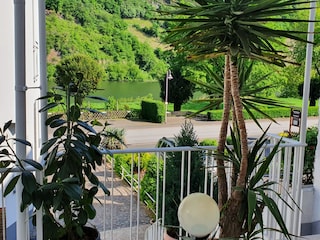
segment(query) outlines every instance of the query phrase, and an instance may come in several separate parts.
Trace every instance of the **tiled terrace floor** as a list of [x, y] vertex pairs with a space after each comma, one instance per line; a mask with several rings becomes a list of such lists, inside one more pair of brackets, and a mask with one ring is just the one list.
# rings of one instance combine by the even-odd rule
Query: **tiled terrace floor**
[[[130, 223], [129, 219], [130, 213], [130, 195], [131, 189], [129, 185], [128, 185], [116, 175], [114, 173], [113, 198], [113, 239], [118, 240], [125, 240], [129, 239], [130, 233]], [[106, 196], [106, 206], [101, 205], [97, 200], [95, 204], [97, 212], [96, 217], [90, 223], [96, 227], [101, 233], [101, 239], [111, 239], [111, 196]], [[143, 239], [144, 234], [145, 230], [150, 224], [151, 219], [145, 206], [145, 205], [140, 203], [139, 230], [139, 239]], [[106, 187], [111, 190], [111, 169], [109, 164], [107, 164], [106, 173]], [[104, 170], [102, 166], [97, 169], [96, 174], [100, 179], [100, 181], [104, 182]], [[104, 200], [104, 193], [100, 189], [97, 196], [102, 204]], [[136, 225], [136, 211], [133, 211], [132, 217], [134, 220], [133, 224]], [[132, 205], [137, 207], [136, 195], [134, 195]], [[132, 236], [136, 236], [136, 229], [132, 229]], [[104, 229], [104, 210], [106, 213], [106, 218], [105, 216], [106, 224]], [[132, 209], [136, 209], [135, 207]]]

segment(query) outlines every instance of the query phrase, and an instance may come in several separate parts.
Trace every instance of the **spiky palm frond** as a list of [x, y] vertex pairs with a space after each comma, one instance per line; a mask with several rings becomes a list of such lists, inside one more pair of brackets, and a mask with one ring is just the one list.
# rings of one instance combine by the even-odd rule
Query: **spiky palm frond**
[[[260, 114], [274, 122], [276, 122], [274, 119], [261, 109], [261, 106], [288, 107], [277, 100], [270, 98], [259, 96], [262, 91], [272, 88], [272, 85], [259, 86], [259, 83], [267, 78], [270, 74], [264, 75], [254, 81], [248, 82], [249, 77], [253, 67], [253, 62], [246, 64], [244, 60], [240, 60], [238, 63], [240, 87], [240, 91], [242, 103], [244, 108], [250, 116], [261, 129], [261, 127], [256, 117], [256, 113]], [[224, 92], [223, 82], [224, 80], [208, 67], [202, 67], [207, 74], [213, 81], [211, 84], [192, 79], [188, 80], [203, 87], [208, 88], [210, 92], [214, 92], [214, 97], [210, 97], [195, 101], [208, 102], [208, 104], [201, 109], [195, 113], [190, 116], [192, 116], [208, 110], [220, 105], [223, 101], [222, 97]]]
[[[267, 178], [267, 175], [271, 162], [280, 149], [281, 140], [276, 144], [272, 148], [268, 155], [265, 154], [267, 148], [271, 148], [268, 145], [268, 139], [266, 135], [268, 129], [266, 129], [262, 135], [254, 142], [250, 149], [248, 156], [247, 184], [245, 189], [243, 189], [246, 204], [245, 208], [247, 208], [246, 215], [243, 219], [246, 230], [244, 231], [247, 236], [256, 235], [256, 226], [259, 225], [260, 229], [259, 233], [262, 233], [262, 240], [263, 238], [263, 233], [265, 229], [262, 213], [265, 207], [269, 209], [276, 222], [279, 224], [280, 229], [269, 229], [269, 230], [281, 232], [287, 239], [291, 239], [292, 235], [289, 233], [279, 209], [274, 199], [269, 196], [273, 195], [277, 196], [285, 205], [292, 209], [292, 207], [283, 199], [281, 195], [273, 189], [273, 186], [279, 184], [279, 183], [271, 181], [263, 181], [262, 179]], [[231, 162], [238, 173], [239, 173], [241, 157], [241, 145], [239, 139], [239, 134], [236, 127], [235, 129], [230, 129], [231, 135], [232, 148], [227, 146], [227, 153], [226, 160]]]
[[281, 23], [310, 22], [306, 19], [291, 19], [289, 15], [301, 10], [308, 10], [310, 1], [302, 0], [236, 0], [232, 1], [218, 0], [214, 1], [210, 0], [198, 0], [194, 5], [178, 4], [176, 8], [169, 13], [173, 16], [183, 16], [178, 18], [174, 17], [164, 19], [167, 21], [174, 21], [178, 23], [177, 26], [170, 30], [168, 35], [165, 40], [170, 43], [177, 49], [189, 52], [192, 59], [201, 58], [211, 58], [216, 55], [229, 53], [234, 56], [240, 55], [248, 58], [283, 66], [289, 61], [286, 57], [284, 51], [277, 46], [289, 47], [283, 39], [287, 39], [307, 42], [301, 34], [306, 34], [306, 31], [293, 30], [275, 29], [275, 24], [271, 27], [268, 26], [269, 23]]

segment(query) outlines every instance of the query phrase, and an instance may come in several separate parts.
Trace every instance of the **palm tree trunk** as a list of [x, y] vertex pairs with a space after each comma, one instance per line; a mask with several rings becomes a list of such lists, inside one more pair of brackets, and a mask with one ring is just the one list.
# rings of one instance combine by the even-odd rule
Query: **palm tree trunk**
[[224, 163], [224, 153], [228, 127], [230, 111], [231, 107], [231, 90], [230, 67], [230, 56], [226, 54], [225, 61], [224, 84], [224, 93], [223, 100], [224, 104], [222, 121], [220, 129], [218, 146], [217, 150], [218, 154], [217, 160], [218, 190], [218, 204], [220, 210], [227, 201], [228, 196], [227, 183], [225, 168]]
[[[237, 62], [235, 61], [230, 61], [231, 79], [231, 90], [235, 113], [237, 124], [239, 129], [241, 145], [241, 161], [239, 173], [237, 180], [237, 184], [236, 182], [237, 187], [244, 188], [246, 184], [246, 179], [248, 163], [248, 148], [247, 133], [244, 116], [243, 115], [243, 107], [242, 102], [240, 97], [239, 82]], [[240, 191], [234, 191], [237, 192], [242, 192]]]
[[248, 152], [247, 133], [244, 119], [242, 109], [243, 111], [242, 102], [240, 96], [239, 83], [237, 62], [236, 61], [230, 61], [231, 83], [231, 93], [233, 102], [235, 119], [237, 123], [239, 129], [241, 145], [241, 158], [240, 169], [236, 183], [236, 187], [228, 201], [224, 207], [222, 215], [220, 222], [221, 229], [220, 230], [220, 238], [234, 239], [238, 239], [243, 232], [243, 223], [246, 216], [241, 213], [244, 204], [244, 198], [243, 193], [241, 189], [245, 188], [248, 162]]

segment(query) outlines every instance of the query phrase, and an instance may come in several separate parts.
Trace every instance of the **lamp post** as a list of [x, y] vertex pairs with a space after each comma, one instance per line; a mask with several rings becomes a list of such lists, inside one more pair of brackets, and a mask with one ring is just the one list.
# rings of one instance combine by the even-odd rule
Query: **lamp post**
[[166, 73], [165, 91], [165, 123], [167, 123], [167, 119], [168, 103], [168, 81], [173, 79], [173, 77], [170, 70], [169, 69]]

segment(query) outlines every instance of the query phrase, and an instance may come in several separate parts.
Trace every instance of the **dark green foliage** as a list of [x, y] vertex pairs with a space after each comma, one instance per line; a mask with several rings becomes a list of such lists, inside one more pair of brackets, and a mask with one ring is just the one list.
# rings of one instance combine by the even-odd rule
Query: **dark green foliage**
[[[171, 51], [167, 51], [163, 53], [162, 58], [166, 59], [166, 61], [170, 63], [169, 68], [171, 72], [173, 79], [168, 80], [168, 92], [167, 94], [169, 103], [174, 103], [174, 111], [180, 111], [182, 104], [193, 98], [193, 95], [196, 90], [196, 86], [193, 82], [188, 80], [196, 78], [204, 78], [204, 72], [198, 70], [200, 65], [205, 65], [205, 63], [198, 64], [194, 62], [190, 61], [190, 62], [186, 61], [186, 55], [181, 53], [176, 53]], [[166, 90], [166, 77], [165, 72], [162, 77], [163, 78], [159, 78], [160, 88], [160, 95], [161, 99], [165, 100]]]
[[[169, 152], [165, 161], [166, 167], [166, 197], [165, 222], [164, 220], [165, 225], [170, 225], [179, 226], [179, 222], [177, 216], [177, 212], [180, 201], [181, 175], [181, 165], [182, 153], [180, 152], [171, 153]], [[190, 153], [192, 159], [190, 168], [191, 169], [190, 184], [190, 193], [197, 192], [203, 192], [204, 173], [205, 169], [203, 163], [203, 154], [200, 150], [199, 152], [185, 152], [185, 158], [188, 159]], [[192, 123], [190, 121], [186, 121], [181, 127], [180, 133], [175, 137], [176, 146], [194, 146], [198, 145], [198, 140], [193, 127]], [[188, 165], [186, 159], [185, 161], [184, 176], [184, 181], [185, 185], [183, 187], [184, 194], [187, 194], [187, 177]]]
[[98, 9], [106, 11], [119, 17], [126, 18], [132, 18], [137, 17], [146, 18], [150, 17], [152, 7], [149, 3], [145, 1], [125, 0], [116, 1], [114, 0], [96, 0], [98, 1], [90, 0], [83, 0], [79, 1], [73, 0], [46, 0], [46, 8], [61, 14], [64, 18], [76, 21], [83, 25], [88, 25], [93, 18], [94, 10]]
[[88, 56], [80, 54], [74, 54], [76, 55], [71, 55], [65, 58], [56, 66], [56, 70], [55, 74], [56, 78], [55, 81], [57, 85], [63, 87], [64, 91], [70, 87], [71, 87], [71, 91], [77, 93], [76, 97], [76, 101], [79, 103], [90, 93], [97, 89], [98, 84], [105, 78], [105, 73], [103, 69], [99, 63], [92, 59]]
[[[148, 161], [148, 164], [146, 169], [145, 174], [141, 182], [141, 201], [145, 202], [150, 209], [155, 212], [156, 208], [155, 203], [152, 201], [150, 199], [146, 194], [146, 193], [150, 194], [153, 198], [154, 199], [156, 199], [157, 185], [157, 167], [159, 167], [159, 175], [162, 176], [163, 170], [163, 162], [156, 158], [156, 155], [152, 155], [155, 157], [150, 161]], [[162, 177], [160, 177], [159, 180], [162, 181]]]
[[[32, 203], [38, 210], [42, 206], [44, 213], [44, 239], [59, 239], [63, 237], [68, 240], [83, 239], [83, 226], [87, 223], [88, 219], [93, 219], [96, 214], [93, 204], [93, 200], [100, 186], [106, 195], [110, 193], [93, 173], [97, 166], [103, 165], [103, 155], [99, 149], [102, 136], [102, 132], [97, 132], [93, 126], [104, 126], [99, 121], [85, 122], [80, 120], [81, 112], [83, 110], [76, 100], [71, 101], [71, 96], [76, 97], [78, 92], [71, 92], [81, 88], [72, 88], [73, 84], [65, 86], [66, 91], [62, 94], [51, 92], [46, 96], [39, 99], [48, 99], [48, 105], [39, 110], [42, 112], [61, 105], [65, 105], [65, 110], [64, 114], [60, 114], [49, 117], [46, 121], [46, 125], [52, 128], [53, 132], [53, 136], [42, 146], [41, 151], [45, 161], [45, 169], [44, 173], [45, 177], [43, 184], [28, 184], [30, 191], [24, 190], [22, 199], [24, 208]], [[24, 174], [23, 181], [30, 182], [30, 175]]]
[[[241, 215], [238, 220], [242, 222], [243, 232], [242, 238], [247, 239], [253, 239], [260, 234], [264, 235], [264, 223], [262, 215], [265, 208], [267, 208], [271, 213], [274, 219], [278, 224], [282, 233], [286, 239], [290, 239], [292, 237], [288, 231], [283, 218], [279, 211], [279, 207], [271, 196], [271, 193], [275, 195], [281, 200], [281, 194], [273, 190], [272, 186], [280, 183], [272, 181], [260, 181], [268, 172], [271, 163], [275, 155], [279, 150], [281, 140], [271, 148], [268, 145], [268, 138], [266, 137], [267, 129], [254, 143], [253, 147], [249, 150], [248, 159], [248, 170], [246, 176], [246, 185], [243, 191], [245, 200], [242, 206], [242, 211], [239, 211]], [[231, 129], [231, 137], [230, 139], [232, 148], [227, 147], [226, 159], [232, 163], [236, 175], [239, 173], [241, 161], [241, 146], [239, 138], [240, 138], [237, 127], [235, 130]], [[267, 156], [263, 155], [264, 150], [267, 150], [271, 152]], [[224, 214], [225, 209], [222, 209], [222, 214]], [[288, 203], [284, 202], [282, 203], [288, 206]]]
[[[261, 96], [261, 93], [271, 88], [272, 87], [267, 85], [263, 86], [259, 86], [259, 83], [263, 82], [270, 75], [267, 74], [258, 79], [248, 81], [254, 66], [254, 62], [250, 61], [239, 60], [238, 63], [239, 75], [240, 93], [240, 97], [243, 107], [242, 111], [245, 119], [253, 119], [257, 124], [259, 126], [258, 118], [268, 118], [271, 120], [273, 120], [272, 112], [264, 111], [263, 106], [273, 109], [269, 107], [281, 107], [285, 108], [286, 106], [272, 98], [266, 97]], [[211, 92], [215, 94], [210, 95], [207, 99], [202, 99], [198, 101], [203, 102], [207, 102], [209, 103], [197, 112], [198, 113], [220, 107], [223, 103], [224, 81], [223, 77], [218, 74], [211, 68], [204, 66], [204, 69], [211, 78], [211, 83], [203, 82], [198, 80], [190, 79], [194, 83], [201, 86], [207, 90], [207, 92]], [[215, 120], [216, 118], [215, 114], [210, 114], [210, 120]]]
[[[22, 195], [22, 199], [28, 199], [30, 195], [33, 191], [38, 185], [34, 175], [29, 170], [25, 170], [27, 166], [32, 167], [36, 170], [42, 170], [43, 168], [41, 164], [31, 159], [26, 158], [22, 158], [16, 154], [16, 150], [14, 144], [19, 145], [23, 148], [32, 148], [31, 143], [23, 139], [19, 139], [9, 136], [11, 135], [10, 130], [12, 130], [12, 121], [7, 121], [4, 125], [0, 130], [0, 168], [5, 168], [6, 170], [1, 174], [0, 181], [1, 185], [12, 170], [12, 168], [17, 168], [22, 172], [14, 177], [10, 176], [9, 182], [6, 186], [4, 190], [4, 196], [6, 196], [15, 189], [15, 186], [20, 178], [24, 187]], [[21, 210], [24, 210], [24, 206], [21, 206]]]
[[[320, 77], [315, 77], [317, 78], [311, 78], [310, 83], [310, 87], [309, 98], [310, 102], [309, 105], [311, 106], [315, 106], [316, 104], [316, 100], [318, 100], [320, 96]], [[301, 96], [303, 96], [303, 91], [304, 85], [302, 82], [298, 87], [300, 97]]]
[[165, 108], [163, 103], [159, 101], [149, 100], [142, 100], [141, 103], [141, 118], [145, 120], [157, 123], [161, 123], [164, 121], [165, 115]]
[[[169, 80], [168, 81], [168, 102], [174, 103], [174, 111], [180, 111], [181, 109], [182, 104], [187, 102], [187, 101], [193, 97], [193, 94], [195, 90], [195, 84], [185, 79], [180, 70], [182, 70], [179, 68], [174, 68], [170, 70], [173, 77], [173, 79]], [[162, 80], [159, 80], [161, 90], [160, 95], [160, 96], [164, 101], [165, 97], [166, 81], [166, 77], [163, 77]]]

